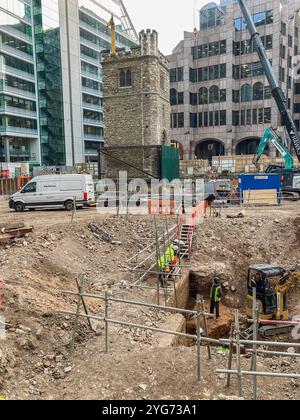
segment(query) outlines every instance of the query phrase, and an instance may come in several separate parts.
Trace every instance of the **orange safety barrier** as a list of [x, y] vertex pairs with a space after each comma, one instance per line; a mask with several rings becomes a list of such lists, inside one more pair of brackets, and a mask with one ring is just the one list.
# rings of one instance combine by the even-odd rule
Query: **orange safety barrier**
[[20, 190], [30, 181], [30, 177], [28, 176], [19, 176], [18, 179], [18, 190]]
[[0, 173], [0, 178], [9, 178], [10, 172], [9, 170], [1, 170]]
[[206, 201], [201, 201], [193, 211], [191, 216], [191, 220], [190, 224], [191, 226], [195, 226], [205, 214], [207, 209], [209, 206], [208, 202]]
[[150, 215], [176, 215], [177, 213], [175, 206], [176, 208], [176, 202], [174, 201], [153, 200], [152, 200], [148, 200], [148, 211]]

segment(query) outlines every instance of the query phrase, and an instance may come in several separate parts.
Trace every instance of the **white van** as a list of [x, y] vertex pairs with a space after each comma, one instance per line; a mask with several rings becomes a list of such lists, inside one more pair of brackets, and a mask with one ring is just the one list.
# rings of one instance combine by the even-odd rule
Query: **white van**
[[73, 175], [51, 175], [39, 176], [32, 179], [21, 191], [14, 194], [10, 197], [9, 207], [17, 212], [22, 212], [26, 209], [30, 209], [54, 207], [63, 207], [68, 211], [73, 210], [74, 204], [74, 198], [76, 201], [76, 206], [81, 207], [90, 205], [95, 202], [95, 192], [93, 179], [91, 175], [71, 174]]

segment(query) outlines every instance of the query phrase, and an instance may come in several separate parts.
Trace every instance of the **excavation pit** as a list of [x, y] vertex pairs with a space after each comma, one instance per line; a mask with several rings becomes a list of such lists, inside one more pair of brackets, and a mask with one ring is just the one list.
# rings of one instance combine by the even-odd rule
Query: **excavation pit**
[[[207, 279], [204, 283], [194, 272], [188, 272], [183, 278], [177, 288], [177, 306], [181, 308], [193, 311], [197, 311], [196, 298], [198, 294], [204, 297], [205, 312], [210, 313], [210, 297], [211, 279]], [[220, 309], [221, 318], [217, 321], [214, 319], [207, 319], [208, 337], [213, 339], [228, 338], [234, 317], [233, 309], [221, 304]], [[188, 316], [180, 316], [179, 318], [177, 330], [178, 331], [191, 335], [197, 335], [197, 317], [192, 317]], [[195, 345], [195, 340], [189, 338], [177, 337], [172, 340], [172, 346], [183, 346], [190, 347]], [[205, 323], [203, 317], [201, 320], [201, 327], [204, 332], [205, 330]], [[178, 314], [176, 318], [178, 321]], [[173, 304], [175, 302], [169, 302]]]

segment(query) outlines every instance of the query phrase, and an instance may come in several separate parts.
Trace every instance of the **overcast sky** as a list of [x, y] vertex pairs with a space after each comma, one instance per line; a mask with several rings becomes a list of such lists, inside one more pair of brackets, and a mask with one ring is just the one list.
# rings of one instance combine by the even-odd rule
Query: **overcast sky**
[[155, 29], [159, 32], [159, 47], [162, 53], [166, 54], [170, 54], [175, 47], [183, 38], [183, 31], [193, 31], [195, 23], [199, 29], [199, 20], [198, 15], [194, 14], [195, 8], [199, 9], [210, 1], [208, 0], [124, 0], [125, 5], [137, 31], [148, 28]]

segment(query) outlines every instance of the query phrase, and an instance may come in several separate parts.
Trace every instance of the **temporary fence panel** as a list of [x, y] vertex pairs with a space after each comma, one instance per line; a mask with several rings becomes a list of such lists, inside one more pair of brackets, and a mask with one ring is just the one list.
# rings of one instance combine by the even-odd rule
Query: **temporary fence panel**
[[[276, 204], [280, 204], [281, 200], [281, 178], [279, 174], [241, 174], [239, 177], [239, 186], [238, 184], [239, 195], [241, 202], [245, 204], [245, 198], [244, 193], [249, 191], [250, 197], [246, 193], [246, 197], [249, 199], [252, 195], [256, 196], [256, 200], [257, 202], [257, 197], [260, 193], [260, 198], [265, 194], [271, 195], [271, 202], [267, 204], [272, 204], [274, 200], [274, 190], [276, 195]], [[266, 197], [266, 202], [268, 197]], [[271, 190], [273, 193], [270, 193]]]
[[16, 192], [17, 192], [18, 188], [18, 181], [19, 180], [10, 178], [8, 179], [0, 179], [0, 195], [10, 195]]
[[175, 148], [167, 146], [162, 146], [161, 155], [161, 178], [164, 179], [171, 181], [175, 179], [179, 179], [180, 175], [179, 152], [179, 150]]

